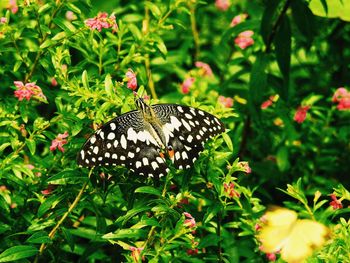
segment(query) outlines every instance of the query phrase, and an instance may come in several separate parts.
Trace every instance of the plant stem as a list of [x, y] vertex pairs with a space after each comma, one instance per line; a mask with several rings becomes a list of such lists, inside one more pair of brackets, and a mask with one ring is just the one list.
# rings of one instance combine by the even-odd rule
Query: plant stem
[[195, 4], [190, 4], [190, 10], [191, 26], [193, 37], [195, 49], [194, 58], [195, 61], [197, 61], [199, 57], [200, 49], [199, 37], [199, 33], [197, 29], [196, 19], [195, 14]]
[[[62, 217], [59, 221], [51, 231], [48, 236], [52, 240], [54, 237], [58, 229], [68, 216], [73, 210], [79, 202], [89, 182], [90, 177], [94, 169], [95, 168], [92, 168], [89, 173], [87, 181], [84, 183], [78, 194], [73, 202], [69, 207], [67, 211]], [[39, 250], [39, 254], [36, 257], [34, 262], [37, 263], [39, 259], [46, 247], [46, 243], [42, 243]]]

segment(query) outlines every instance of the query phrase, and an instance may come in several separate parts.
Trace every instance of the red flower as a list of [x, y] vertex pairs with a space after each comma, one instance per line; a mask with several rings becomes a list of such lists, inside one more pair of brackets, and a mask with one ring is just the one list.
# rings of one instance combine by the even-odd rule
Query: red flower
[[103, 13], [98, 13], [98, 15], [96, 17], [85, 20], [85, 24], [92, 30], [97, 29], [100, 33], [102, 29], [103, 28], [113, 28], [113, 31], [117, 31], [118, 29], [118, 24], [117, 26], [115, 15], [113, 14], [108, 17], [108, 14], [105, 12], [101, 12]]
[[222, 11], [226, 11], [230, 6], [230, 1], [228, 0], [216, 0], [215, 2], [215, 6], [220, 10]]
[[244, 49], [254, 44], [254, 41], [252, 37], [254, 34], [254, 32], [250, 30], [248, 30], [241, 33], [236, 37], [234, 41], [237, 46], [238, 46], [242, 49]]
[[19, 101], [23, 101], [21, 100], [25, 99], [29, 101], [31, 97], [33, 97], [41, 101], [46, 101], [46, 98], [41, 89], [41, 88], [34, 83], [26, 83], [24, 86], [24, 83], [20, 81], [14, 81], [14, 85], [18, 88], [14, 93], [15, 97], [17, 97]]
[[247, 173], [248, 174], [252, 172], [251, 168], [250, 167], [248, 162], [242, 161], [243, 162], [238, 162], [238, 164], [237, 164], [239, 168], [243, 170], [243, 172]]
[[277, 95], [271, 95], [268, 100], [267, 100], [261, 104], [261, 109], [265, 109], [272, 105], [274, 102]]
[[337, 107], [339, 111], [340, 110], [349, 110], [350, 108], [350, 92], [349, 92], [343, 87], [339, 87], [335, 92], [333, 96], [332, 101], [338, 103]]
[[182, 84], [181, 86], [181, 90], [183, 94], [188, 94], [190, 90], [191, 87], [195, 81], [195, 78], [191, 77], [187, 78], [186, 78]]
[[240, 197], [240, 195], [234, 188], [235, 186], [233, 182], [229, 183], [231, 184], [224, 183], [223, 185], [224, 187], [224, 191], [225, 195], [231, 198], [238, 197]]
[[343, 208], [343, 206], [341, 202], [341, 199], [338, 200], [335, 194], [333, 193], [334, 194], [330, 194], [330, 196], [332, 200], [330, 203], [330, 206], [332, 206], [334, 210]]
[[64, 138], [67, 138], [68, 136], [68, 132], [66, 131], [65, 130], [64, 134], [58, 134], [56, 138], [52, 141], [52, 143], [50, 147], [50, 151], [54, 151], [57, 147], [61, 152], [65, 152], [64, 151], [63, 145], [67, 144], [68, 141]]
[[275, 253], [266, 253], [266, 258], [270, 261], [274, 261], [272, 262], [276, 261], [276, 257], [277, 258]]
[[305, 122], [304, 121], [306, 118], [307, 112], [310, 108], [310, 106], [299, 106], [294, 116], [294, 120], [299, 123]]
[[55, 86], [59, 85], [58, 84], [57, 80], [53, 77], [51, 79], [51, 85], [55, 87]]
[[227, 108], [231, 108], [233, 105], [233, 99], [229, 97], [219, 96], [218, 98], [218, 102], [223, 105], [223, 106]]
[[56, 189], [57, 185], [53, 184], [49, 184], [46, 189], [45, 189], [40, 192], [44, 195], [48, 195], [50, 194]]
[[200, 61], [196, 61], [198, 62], [195, 62], [195, 66], [198, 68], [200, 68], [203, 76], [213, 76], [213, 73], [211, 67], [206, 63]]
[[128, 69], [128, 71], [127, 71], [125, 76], [126, 76], [125, 78], [127, 82], [127, 87], [132, 90], [136, 90], [137, 88], [137, 80], [136, 75], [133, 71], [132, 69]]
[[233, 27], [240, 23], [244, 21], [248, 16], [247, 14], [243, 13], [244, 14], [240, 14], [234, 17], [231, 22], [230, 26]]
[[198, 248], [194, 248], [196, 249], [187, 249], [187, 254], [190, 255], [194, 255], [198, 254]]

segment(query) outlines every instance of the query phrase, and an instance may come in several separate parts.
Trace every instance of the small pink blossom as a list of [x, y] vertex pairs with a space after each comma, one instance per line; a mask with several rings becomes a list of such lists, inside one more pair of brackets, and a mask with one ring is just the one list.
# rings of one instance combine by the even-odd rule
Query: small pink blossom
[[252, 171], [250, 167], [248, 162], [244, 161], [240, 162], [238, 162], [237, 166], [245, 172], [245, 173], [250, 174]]
[[299, 106], [294, 116], [294, 120], [298, 123], [302, 123], [306, 119], [307, 113], [307, 112], [310, 108], [310, 106]]
[[15, 14], [19, 11], [18, 10], [17, 0], [9, 0], [9, 2], [7, 6], [7, 9], [11, 10], [12, 13]]
[[29, 101], [31, 97], [33, 97], [37, 99], [42, 101], [46, 101], [46, 98], [43, 93], [40, 87], [38, 86], [33, 82], [24, 84], [23, 82], [19, 81], [14, 81], [14, 84], [17, 88], [18, 89], [14, 91], [15, 98], [16, 96], [20, 102], [21, 101], [24, 99], [25, 99]]
[[254, 227], [255, 231], [259, 231], [262, 227], [260, 224], [256, 223]]
[[271, 95], [268, 100], [264, 101], [261, 105], [261, 109], [265, 109], [272, 105], [274, 103], [276, 95]]
[[266, 253], [266, 259], [267, 257], [268, 261], [272, 261], [272, 262], [276, 261], [277, 257], [275, 253]]
[[50, 147], [50, 151], [54, 151], [57, 147], [61, 152], [64, 152], [63, 144], [64, 145], [68, 143], [69, 142], [65, 139], [68, 137], [68, 132], [66, 131], [65, 130], [64, 134], [58, 134], [56, 138], [52, 141], [52, 143]]
[[44, 195], [50, 195], [57, 187], [57, 185], [53, 184], [49, 184], [46, 189], [45, 189], [40, 192]]
[[196, 226], [196, 222], [195, 220], [190, 213], [186, 212], [183, 213], [186, 219], [185, 218], [184, 225], [187, 227], [191, 228], [195, 228]]
[[224, 192], [226, 196], [232, 198], [236, 197], [240, 197], [240, 195], [234, 188], [235, 186], [233, 182], [228, 183], [230, 184], [225, 183], [223, 184], [224, 188]]
[[184, 80], [184, 81], [181, 85], [181, 92], [184, 94], [188, 94], [190, 91], [191, 86], [192, 86], [195, 81], [195, 78], [191, 77], [189, 77]]
[[231, 22], [230, 26], [233, 27], [242, 22], [246, 20], [245, 19], [249, 16], [247, 14], [243, 13], [244, 14], [240, 14], [234, 17]]
[[51, 79], [51, 85], [55, 87], [55, 86], [59, 85], [58, 84], [57, 80], [53, 77]]
[[195, 66], [198, 68], [200, 68], [202, 72], [201, 71], [201, 75], [206, 76], [213, 76], [213, 73], [211, 67], [206, 63], [200, 61], [196, 61], [198, 62], [195, 62]]
[[0, 19], [0, 23], [3, 24], [7, 23], [7, 18], [5, 17], [1, 17]]
[[73, 12], [69, 10], [69, 11], [66, 12], [65, 16], [68, 21], [72, 21], [77, 19], [77, 17], [74, 12]]
[[230, 6], [230, 1], [228, 0], [216, 0], [215, 2], [215, 6], [220, 10], [222, 11], [226, 11]]
[[92, 30], [97, 29], [100, 33], [102, 29], [103, 28], [112, 28], [114, 32], [118, 31], [118, 26], [116, 22], [116, 18], [114, 14], [113, 14], [108, 17], [108, 14], [105, 12], [101, 12], [103, 13], [98, 13], [98, 15], [96, 17], [85, 20], [85, 24]]
[[[133, 262], [137, 263], [141, 261], [140, 260], [141, 250], [142, 252], [144, 248], [142, 247], [139, 248], [131, 246], [130, 245], [129, 250], [133, 251], [132, 252], [131, 255], [133, 259]], [[142, 260], [144, 260], [144, 257], [142, 257]]]
[[334, 210], [343, 208], [343, 206], [341, 202], [341, 199], [337, 199], [336, 195], [333, 193], [334, 194], [330, 194], [330, 196], [332, 200], [330, 203], [330, 206], [332, 206]]
[[233, 105], [233, 99], [229, 97], [219, 96], [218, 98], [218, 102], [222, 105], [227, 108], [231, 108]]
[[125, 79], [127, 82], [127, 87], [132, 90], [133, 90], [133, 91], [137, 89], [137, 80], [136, 75], [133, 71], [132, 69], [128, 69], [128, 70], [125, 75]]
[[337, 107], [339, 111], [340, 110], [350, 110], [350, 92], [349, 92], [343, 87], [339, 87], [335, 92], [332, 99], [333, 102], [338, 103]]
[[254, 41], [252, 37], [254, 34], [255, 33], [251, 30], [248, 30], [241, 33], [236, 37], [234, 41], [236, 45], [242, 49], [244, 49], [254, 44]]

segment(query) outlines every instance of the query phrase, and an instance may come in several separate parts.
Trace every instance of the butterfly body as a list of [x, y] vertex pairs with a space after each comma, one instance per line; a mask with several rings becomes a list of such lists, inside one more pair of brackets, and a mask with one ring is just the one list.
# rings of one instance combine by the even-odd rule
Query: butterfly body
[[146, 175], [150, 177], [165, 175], [169, 170], [164, 157], [167, 157], [174, 163], [175, 168], [180, 169], [190, 168], [202, 150], [204, 143], [211, 137], [224, 132], [224, 126], [221, 121], [214, 116], [204, 111], [190, 107], [174, 104], [164, 104], [148, 105], [141, 99], [136, 99], [136, 105], [138, 109], [124, 114], [106, 123], [91, 136], [86, 142], [79, 153], [77, 162], [81, 166], [89, 167], [98, 166], [120, 165], [125, 166], [131, 170], [141, 175]]

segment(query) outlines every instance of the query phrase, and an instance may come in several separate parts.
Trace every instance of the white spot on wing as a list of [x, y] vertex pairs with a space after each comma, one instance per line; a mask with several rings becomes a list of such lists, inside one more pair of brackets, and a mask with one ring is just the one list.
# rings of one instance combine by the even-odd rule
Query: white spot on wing
[[190, 144], [192, 142], [193, 138], [192, 134], [191, 136], [190, 134], [187, 138], [187, 140]]
[[90, 142], [92, 144], [94, 144], [96, 141], [96, 136], [95, 135], [91, 137]]
[[200, 110], [198, 110], [198, 113], [203, 116], [204, 116], [204, 112]]
[[208, 119], [204, 119], [205, 122], [209, 125], [210, 125], [210, 121]]
[[188, 156], [186, 152], [184, 152], [186, 151], [182, 152], [182, 158], [184, 159], [188, 159]]
[[190, 151], [192, 148], [186, 145], [184, 145], [184, 146], [187, 151]]
[[143, 164], [145, 165], [149, 165], [148, 159], [145, 157], [142, 159]]
[[133, 141], [135, 143], [136, 143], [138, 139], [138, 135], [133, 128], [129, 128], [127, 131], [127, 139]]
[[93, 150], [93, 153], [97, 155], [99, 151], [99, 147], [97, 146], [95, 146]]
[[175, 160], [179, 160], [181, 156], [180, 157], [180, 152], [176, 152], [175, 155]]
[[121, 137], [120, 141], [122, 148], [126, 149], [127, 145], [127, 142], [125, 137], [123, 133], [123, 135]]
[[114, 148], [118, 148], [117, 147], [119, 143], [118, 140], [114, 140], [114, 143], [113, 141]]
[[82, 150], [80, 151], [81, 159], [84, 159], [85, 158], [85, 154], [84, 150]]
[[152, 168], [155, 170], [160, 167], [158, 166], [157, 162], [153, 161], [151, 164]]
[[110, 123], [110, 127], [112, 131], [116, 129], [116, 124], [114, 123]]
[[132, 152], [128, 152], [128, 157], [133, 158], [134, 158], [135, 154]]
[[115, 154], [112, 154], [112, 159], [117, 159], [117, 154], [113, 153]]
[[178, 111], [182, 113], [184, 112], [182, 107], [181, 106], [177, 106]]
[[187, 113], [185, 113], [186, 118], [191, 119], [193, 118], [192, 115], [191, 115]]
[[196, 112], [194, 108], [190, 108], [190, 112], [195, 116], [196, 116]]
[[105, 155], [106, 158], [109, 158], [110, 157], [110, 153], [108, 152], [106, 152]]
[[191, 131], [191, 128], [189, 124], [183, 119], [181, 121], [182, 123], [188, 131]]
[[120, 156], [120, 160], [124, 161], [126, 159], [125, 156]]
[[107, 137], [107, 139], [112, 140], [115, 138], [115, 133], [114, 132], [110, 132]]
[[136, 161], [136, 168], [137, 168], [141, 167], [142, 163], [140, 161]]
[[110, 149], [112, 145], [111, 143], [107, 143], [107, 149]]
[[159, 163], [164, 163], [164, 160], [160, 157], [156, 157], [156, 159], [158, 162]]

